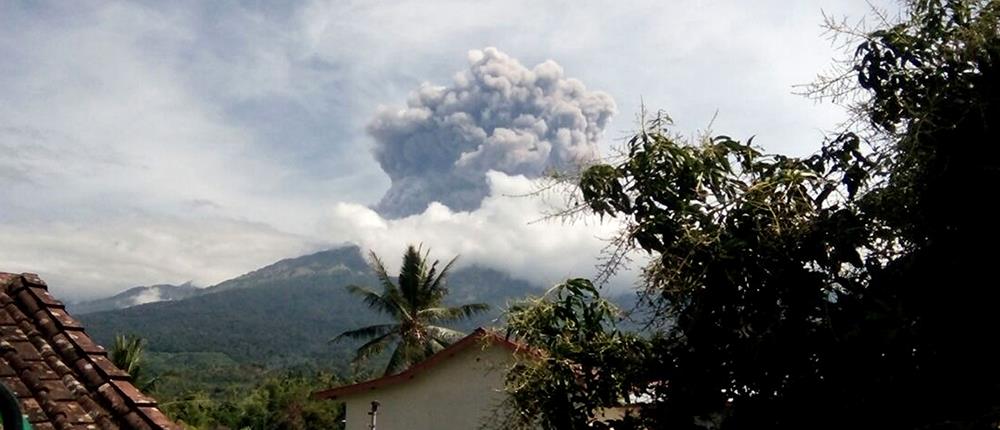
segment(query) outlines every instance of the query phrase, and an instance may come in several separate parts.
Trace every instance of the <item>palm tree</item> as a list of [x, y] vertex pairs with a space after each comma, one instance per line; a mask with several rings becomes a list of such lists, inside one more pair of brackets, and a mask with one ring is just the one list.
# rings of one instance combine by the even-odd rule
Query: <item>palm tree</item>
[[457, 258], [450, 261], [438, 272], [438, 260], [428, 265], [429, 251], [421, 255], [421, 248], [410, 245], [405, 252], [397, 283], [390, 278], [381, 260], [374, 252], [370, 252], [370, 264], [382, 287], [381, 295], [365, 287], [352, 285], [346, 288], [352, 293], [361, 296], [368, 307], [392, 318], [395, 322], [388, 324], [380, 324], [343, 332], [331, 341], [335, 342], [347, 338], [357, 340], [368, 340], [357, 351], [354, 363], [360, 362], [380, 353], [392, 344], [396, 344], [385, 370], [386, 375], [397, 373], [437, 352], [464, 336], [462, 332], [436, 325], [440, 323], [464, 319], [490, 309], [486, 304], [469, 304], [449, 307], [441, 304], [447, 292], [445, 284], [448, 273]]
[[154, 389], [158, 378], [148, 378], [143, 371], [145, 362], [144, 356], [145, 340], [135, 335], [130, 335], [118, 334], [115, 338], [113, 346], [110, 352], [110, 360], [118, 367], [126, 372], [132, 377], [135, 384], [141, 391], [148, 391]]

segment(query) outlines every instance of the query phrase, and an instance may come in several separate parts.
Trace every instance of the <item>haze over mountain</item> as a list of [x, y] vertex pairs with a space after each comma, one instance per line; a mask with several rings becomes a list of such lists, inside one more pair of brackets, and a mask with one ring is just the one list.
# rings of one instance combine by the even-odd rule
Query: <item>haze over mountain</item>
[[[87, 329], [98, 342], [108, 345], [116, 333], [134, 333], [148, 339], [150, 352], [159, 353], [183, 354], [202, 353], [220, 354], [233, 363], [263, 365], [269, 369], [301, 365], [334, 368], [341, 368], [349, 362], [353, 345], [345, 343], [331, 345], [328, 341], [342, 331], [378, 322], [378, 316], [364, 305], [358, 297], [349, 294], [345, 287], [352, 284], [370, 286], [378, 291], [377, 281], [357, 246], [349, 246], [280, 261], [212, 287], [197, 291], [194, 295], [183, 299], [146, 304], [115, 310], [79, 315]], [[493, 306], [488, 314], [461, 323], [458, 328], [466, 330], [491, 323], [509, 300], [543, 292], [543, 288], [495, 270], [473, 266], [455, 269], [449, 278], [447, 301], [455, 303], [484, 302]], [[387, 260], [395, 256], [382, 256]]]

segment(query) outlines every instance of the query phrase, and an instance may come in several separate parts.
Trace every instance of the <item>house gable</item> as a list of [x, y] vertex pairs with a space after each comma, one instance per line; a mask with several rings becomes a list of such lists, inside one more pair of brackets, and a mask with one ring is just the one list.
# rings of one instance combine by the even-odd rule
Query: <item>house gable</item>
[[471, 335], [402, 373], [359, 384], [318, 392], [315, 397], [343, 400], [347, 406], [346, 430], [368, 430], [371, 401], [379, 401], [378, 428], [421, 430], [474, 429], [496, 409], [504, 399], [504, 375], [515, 358], [516, 345], [483, 330], [478, 330]]

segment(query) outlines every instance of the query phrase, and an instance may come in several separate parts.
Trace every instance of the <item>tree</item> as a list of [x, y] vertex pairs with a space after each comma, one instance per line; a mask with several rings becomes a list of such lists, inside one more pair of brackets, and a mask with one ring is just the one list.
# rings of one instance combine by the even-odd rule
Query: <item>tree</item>
[[1000, 418], [1000, 371], [991, 349], [1000, 325], [995, 308], [1000, 296], [992, 269], [1000, 230], [989, 201], [1000, 181], [1000, 147], [997, 143], [1000, 46], [1000, 1], [922, 0], [908, 2], [906, 19], [860, 35], [854, 58], [841, 80], [854, 82], [862, 125], [825, 142], [818, 154], [801, 158], [765, 154], [761, 149], [722, 135], [690, 141], [671, 132], [669, 118], [661, 114], [643, 123], [639, 132], [627, 142], [622, 163], [592, 165], [579, 178], [580, 202], [595, 213], [625, 220], [618, 252], [647, 251], [653, 260], [644, 270], [642, 298], [658, 331], [637, 347], [648, 371], [636, 374], [631, 364], [604, 363], [629, 381], [622, 390], [649, 389], [652, 393], [642, 415], [645, 428], [995, 428]]
[[216, 398], [203, 392], [191, 392], [181, 398], [160, 403], [161, 408], [172, 418], [187, 428], [212, 429], [282, 429], [293, 430], [318, 429], [343, 429], [344, 404], [311, 398], [312, 392], [341, 382], [328, 373], [306, 374], [290, 371], [283, 371], [275, 375], [264, 378], [254, 387], [227, 390], [224, 397]]
[[118, 334], [115, 338], [114, 343], [109, 355], [110, 360], [119, 368], [129, 374], [132, 378], [137, 388], [143, 391], [148, 391], [154, 389], [157, 382], [158, 378], [154, 377], [148, 377], [145, 373], [145, 340], [135, 335], [129, 334]]
[[510, 306], [507, 312], [508, 336], [516, 339], [534, 353], [515, 361], [514, 367], [507, 372], [506, 381], [510, 396], [497, 412], [499, 416], [492, 422], [506, 429], [586, 429], [621, 428], [622, 422], [610, 422], [603, 420], [600, 414], [602, 408], [625, 407], [634, 393], [634, 383], [641, 374], [647, 345], [638, 336], [617, 330], [621, 314], [616, 306], [600, 296], [598, 289], [587, 279], [571, 279], [552, 288], [543, 297], [526, 299]]
[[486, 311], [490, 308], [485, 304], [468, 304], [456, 306], [447, 306], [442, 303], [447, 293], [446, 280], [449, 270], [457, 259], [452, 259], [438, 272], [438, 260], [428, 264], [429, 251], [421, 255], [421, 249], [410, 245], [405, 252], [397, 283], [390, 278], [381, 260], [373, 251], [370, 255], [370, 264], [382, 287], [381, 294], [360, 286], [348, 286], [351, 293], [361, 296], [368, 307], [392, 318], [392, 323], [374, 325], [341, 333], [333, 341], [344, 339], [367, 340], [357, 351], [355, 362], [359, 362], [379, 354], [392, 344], [396, 345], [390, 357], [385, 371], [386, 375], [397, 373], [437, 352], [463, 336], [461, 332], [438, 325], [445, 322], [461, 320]]

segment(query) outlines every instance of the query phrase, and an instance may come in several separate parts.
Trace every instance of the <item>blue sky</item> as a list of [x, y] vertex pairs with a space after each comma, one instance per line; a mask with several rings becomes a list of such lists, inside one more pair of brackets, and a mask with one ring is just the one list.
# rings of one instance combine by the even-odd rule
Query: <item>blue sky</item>
[[603, 153], [633, 129], [640, 104], [669, 112], [683, 133], [704, 129], [717, 111], [714, 131], [743, 138], [756, 135], [755, 142], [774, 152], [811, 153], [844, 116], [840, 108], [793, 95], [793, 85], [809, 82], [841, 53], [821, 33], [822, 12], [861, 19], [870, 9], [864, 1], [677, 1], [517, 1], [97, 2], [3, 2], [0, 6], [0, 197], [0, 271], [38, 271], [63, 298], [74, 299], [108, 294], [132, 285], [189, 281], [206, 286], [280, 259], [351, 241], [392, 256], [408, 241], [424, 241], [444, 258], [460, 253], [464, 262], [494, 265], [543, 284], [590, 273], [604, 239], [616, 226], [590, 219], [575, 225], [533, 223], [549, 203], [506, 197], [532, 188], [531, 182], [514, 174], [480, 172], [487, 196], [479, 209], [460, 211], [437, 205], [406, 219], [390, 219], [368, 209], [382, 198], [392, 183], [371, 152], [377, 141], [366, 130], [380, 110], [399, 110], [424, 82], [449, 88], [457, 75], [470, 70], [470, 51], [494, 47], [527, 70], [550, 60], [561, 66], [565, 78], [579, 80], [589, 92], [603, 92], [614, 101], [616, 113], [592, 143]]

